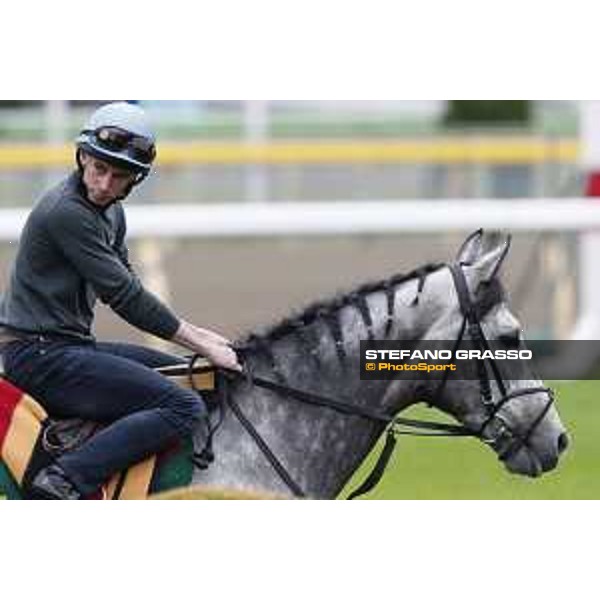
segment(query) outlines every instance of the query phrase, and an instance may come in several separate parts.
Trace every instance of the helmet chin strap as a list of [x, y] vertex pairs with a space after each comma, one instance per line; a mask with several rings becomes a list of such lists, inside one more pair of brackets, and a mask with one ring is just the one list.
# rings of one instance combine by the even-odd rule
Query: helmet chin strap
[[81, 174], [83, 171], [83, 165], [81, 161], [81, 149], [77, 147], [76, 150], [76, 162], [78, 169]]

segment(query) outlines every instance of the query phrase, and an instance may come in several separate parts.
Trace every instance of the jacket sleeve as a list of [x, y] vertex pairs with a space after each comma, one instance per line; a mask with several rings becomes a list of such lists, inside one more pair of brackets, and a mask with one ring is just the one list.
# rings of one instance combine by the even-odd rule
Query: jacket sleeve
[[171, 339], [179, 327], [179, 321], [169, 308], [145, 288], [128, 263], [125, 244], [123, 239], [119, 251], [113, 248], [105, 237], [100, 216], [76, 201], [65, 200], [59, 203], [48, 213], [46, 225], [50, 237], [81, 277], [90, 284], [100, 300], [133, 326], [165, 339]]

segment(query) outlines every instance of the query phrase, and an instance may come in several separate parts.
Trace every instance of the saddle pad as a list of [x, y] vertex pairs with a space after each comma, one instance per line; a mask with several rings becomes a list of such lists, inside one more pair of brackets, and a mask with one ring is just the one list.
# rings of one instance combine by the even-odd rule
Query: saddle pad
[[[44, 450], [41, 440], [44, 429], [49, 423], [48, 416], [42, 407], [32, 398], [5, 379], [0, 379], [0, 487], [9, 498], [17, 498], [22, 495], [17, 490], [27, 488], [30, 479], [38, 470], [51, 462], [53, 457]], [[102, 499], [144, 499], [149, 495], [158, 459], [154, 456], [128, 469], [125, 473], [114, 475], [106, 486]]]
[[0, 457], [16, 481], [19, 486], [23, 483], [24, 477], [33, 455], [35, 446], [42, 429], [42, 423], [47, 420], [47, 415], [41, 406], [29, 396], [4, 379], [0, 379]]

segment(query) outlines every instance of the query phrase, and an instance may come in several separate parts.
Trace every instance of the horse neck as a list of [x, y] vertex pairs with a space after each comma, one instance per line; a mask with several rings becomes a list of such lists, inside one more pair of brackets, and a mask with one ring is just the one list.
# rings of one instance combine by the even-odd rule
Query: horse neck
[[[356, 306], [350, 304], [340, 308], [337, 316], [344, 344], [344, 361], [340, 360], [330, 325], [323, 317], [301, 326], [279, 339], [265, 339], [247, 354], [248, 364], [253, 375], [258, 376], [351, 405], [366, 407], [373, 411], [395, 414], [414, 401], [414, 381], [394, 382], [393, 395], [388, 381], [360, 381], [360, 340], [370, 337], [364, 316]], [[383, 423], [368, 420], [359, 416], [347, 416], [328, 408], [311, 406], [291, 398], [280, 397], [264, 389], [240, 387], [237, 393], [252, 422], [261, 423], [265, 439], [296, 480], [309, 495], [317, 497], [334, 497], [343, 487], [373, 446], [385, 427]], [[414, 305], [418, 281], [410, 280], [395, 287], [392, 328], [388, 333], [391, 339], [413, 339], [420, 334], [422, 308]], [[364, 295], [370, 315], [372, 336], [376, 339], [384, 339], [388, 323], [388, 301], [385, 293], [377, 291]]]

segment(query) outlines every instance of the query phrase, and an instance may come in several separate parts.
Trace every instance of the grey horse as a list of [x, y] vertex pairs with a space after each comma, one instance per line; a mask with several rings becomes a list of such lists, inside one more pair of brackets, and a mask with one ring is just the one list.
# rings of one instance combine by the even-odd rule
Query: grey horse
[[[423, 400], [448, 414], [492, 448], [511, 473], [535, 477], [555, 468], [569, 441], [550, 394], [538, 379], [490, 381], [487, 407], [482, 398], [481, 381], [448, 379], [442, 393], [437, 395], [439, 380], [360, 381], [360, 340], [456, 340], [461, 334], [464, 318], [456, 283], [448, 265], [429, 265], [406, 275], [366, 285], [350, 293], [309, 307], [306, 311], [259, 334], [253, 334], [240, 343], [248, 374], [291, 388], [329, 398], [350, 407], [394, 415]], [[215, 460], [208, 470], [195, 470], [194, 484], [288, 495], [291, 488], [266, 455], [271, 452], [298, 489], [312, 498], [336, 498], [383, 433], [386, 423], [316, 405], [253, 384], [250, 379], [239, 378], [228, 384], [228, 395], [243, 412], [243, 418], [228, 409], [214, 437]], [[520, 323], [510, 310], [498, 279], [510, 242], [498, 234], [478, 231], [466, 240], [459, 252], [453, 267], [464, 275], [465, 289], [480, 316], [481, 333], [488, 341], [514, 339], [523, 344]], [[244, 419], [260, 439], [255, 439], [244, 425]]]

